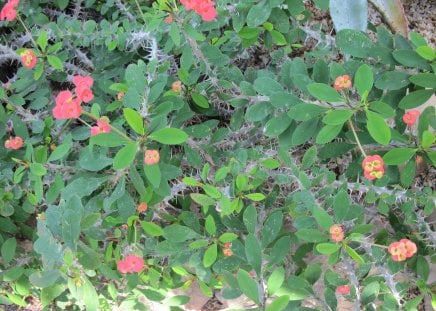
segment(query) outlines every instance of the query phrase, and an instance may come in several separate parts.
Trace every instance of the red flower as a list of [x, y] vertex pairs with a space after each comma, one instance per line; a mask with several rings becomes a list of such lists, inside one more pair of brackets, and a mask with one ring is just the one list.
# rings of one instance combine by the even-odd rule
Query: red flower
[[73, 84], [78, 88], [84, 87], [85, 88], [91, 88], [93, 85], [94, 81], [92, 77], [88, 76], [81, 76], [77, 75], [73, 77]]
[[343, 89], [347, 89], [351, 87], [351, 80], [349, 75], [344, 75], [336, 78], [334, 84], [334, 88], [338, 91]]
[[180, 0], [180, 3], [184, 5], [186, 10], [188, 11], [195, 8], [197, 5], [198, 0]]
[[344, 235], [342, 227], [338, 225], [334, 225], [330, 227], [330, 234], [331, 240], [337, 243], [342, 241], [344, 237]]
[[17, 150], [21, 148], [23, 144], [23, 140], [21, 137], [17, 136], [15, 138], [11, 137], [7, 140], [5, 142], [5, 148], [10, 149]]
[[4, 20], [13, 21], [16, 17], [17, 14], [16, 7], [19, 3], [19, 0], [9, 0], [4, 6], [0, 12], [0, 20]]
[[350, 285], [340, 285], [342, 286], [337, 286], [336, 291], [338, 293], [344, 295], [348, 295], [350, 292]]
[[79, 100], [85, 103], [89, 103], [94, 97], [94, 95], [91, 89], [87, 88], [76, 88], [75, 91]]
[[94, 82], [93, 78], [89, 76], [74, 76], [73, 79], [73, 84], [74, 84], [76, 88], [75, 90], [76, 94], [80, 101], [87, 103], [89, 103], [94, 97], [93, 93], [91, 89], [92, 86]]
[[406, 255], [407, 251], [404, 243], [400, 242], [394, 242], [390, 244], [388, 248], [388, 251], [391, 255], [393, 260], [396, 261], [402, 261], [406, 260], [407, 256]]
[[165, 23], [167, 24], [171, 24], [173, 20], [173, 15], [170, 13], [164, 20]]
[[74, 100], [71, 92], [67, 90], [61, 92], [57, 95], [56, 100], [56, 105], [53, 110], [53, 114], [54, 118], [59, 119], [69, 119], [78, 118], [82, 112], [82, 108], [80, 104], [80, 100], [76, 98]]
[[406, 257], [409, 258], [413, 256], [417, 251], [417, 247], [415, 243], [407, 239], [402, 239], [398, 242], [405, 244], [404, 245], [406, 251], [405, 252]]
[[109, 124], [109, 120], [105, 117], [101, 118], [97, 121], [97, 126], [95, 126], [91, 127], [91, 136], [94, 136], [101, 133], [109, 133], [111, 129], [111, 128]]
[[23, 66], [29, 69], [31, 69], [35, 67], [37, 60], [35, 53], [30, 49], [28, 49], [26, 50], [20, 54], [22, 63], [23, 63]]
[[146, 150], [145, 152], [144, 161], [146, 165], [152, 165], [158, 163], [160, 159], [159, 151], [157, 150]]
[[378, 155], [373, 155], [375, 156], [366, 156], [362, 163], [362, 167], [364, 171], [364, 175], [367, 179], [372, 180], [381, 178], [384, 174], [384, 163], [382, 158]]
[[409, 110], [403, 115], [403, 119], [404, 123], [405, 123], [409, 126], [413, 126], [415, 123], [420, 114], [420, 111], [416, 110]]
[[137, 256], [133, 254], [127, 256], [124, 260], [117, 261], [117, 269], [122, 273], [137, 273], [144, 269], [144, 261], [142, 257]]
[[196, 12], [201, 16], [203, 20], [208, 22], [214, 20], [217, 14], [215, 7], [214, 8], [215, 3], [211, 1], [203, 1], [199, 3], [196, 9]]

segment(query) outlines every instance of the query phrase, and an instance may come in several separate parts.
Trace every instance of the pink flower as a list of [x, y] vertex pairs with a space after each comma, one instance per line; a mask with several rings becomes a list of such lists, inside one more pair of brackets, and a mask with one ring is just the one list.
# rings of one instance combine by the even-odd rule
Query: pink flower
[[133, 254], [127, 256], [124, 260], [117, 261], [117, 269], [122, 273], [137, 273], [144, 269], [144, 261], [142, 257], [137, 256]]
[[35, 53], [34, 54], [33, 50], [28, 49], [26, 50], [20, 54], [22, 63], [23, 63], [23, 66], [29, 69], [31, 69], [35, 67], [37, 60]]
[[23, 140], [21, 137], [17, 136], [15, 138], [11, 137], [7, 140], [5, 142], [5, 148], [10, 149], [17, 150], [21, 148], [23, 144]]
[[409, 126], [413, 126], [415, 123], [420, 114], [420, 111], [416, 110], [409, 110], [403, 115], [403, 119], [404, 123], [405, 123]]
[[202, 1], [204, 2], [200, 2], [196, 9], [197, 9], [196, 12], [201, 16], [203, 20], [208, 22], [214, 20], [217, 14], [215, 7], [214, 8], [215, 3], [211, 1]]
[[71, 102], [73, 99], [73, 95], [70, 90], [65, 90], [60, 92], [59, 92], [55, 100], [57, 106], [58, 105], [63, 105], [68, 102]]
[[350, 285], [341, 285], [336, 288], [336, 292], [343, 295], [348, 295], [350, 292]]
[[56, 100], [56, 105], [53, 110], [53, 114], [54, 118], [59, 119], [69, 119], [78, 118], [82, 112], [82, 108], [80, 104], [80, 100], [76, 98], [74, 100], [72, 93], [67, 90], [61, 92], [57, 95]]
[[19, 0], [9, 0], [4, 6], [0, 12], [0, 20], [4, 20], [13, 21], [16, 17], [17, 14], [16, 7], [19, 3]]
[[91, 136], [94, 136], [101, 133], [109, 133], [111, 129], [110, 124], [109, 126], [109, 121], [105, 116], [97, 121], [97, 126], [95, 126], [91, 127]]
[[75, 91], [78, 99], [83, 102], [85, 103], [89, 103], [94, 97], [94, 95], [91, 89], [87, 88], [76, 88]]
[[188, 11], [196, 7], [197, 5], [198, 0], [180, 0], [180, 3], [184, 5], [186, 10]]
[[94, 81], [92, 77], [88, 76], [80, 76], [78, 75], [73, 77], [73, 84], [78, 88], [84, 87], [85, 88], [91, 88], [93, 85]]
[[144, 159], [144, 163], [147, 165], [152, 165], [158, 163], [160, 159], [159, 151], [157, 150], [146, 150], [145, 152]]
[[404, 243], [400, 242], [394, 242], [390, 244], [388, 248], [388, 251], [391, 255], [393, 260], [396, 261], [402, 261], [406, 260], [407, 256], [406, 257], [407, 250]]
[[406, 257], [409, 258], [413, 256], [417, 251], [417, 247], [415, 243], [407, 239], [402, 239], [398, 242], [405, 244], [404, 245], [406, 251], [405, 252]]
[[342, 241], [344, 237], [344, 235], [342, 227], [338, 225], [334, 225], [330, 227], [330, 234], [331, 240], [337, 243]]
[[366, 156], [362, 163], [362, 167], [364, 171], [364, 176], [368, 179], [370, 180], [379, 179], [384, 175], [384, 162], [382, 158], [378, 155], [373, 155], [375, 156]]
[[334, 88], [338, 91], [343, 89], [347, 89], [351, 87], [351, 79], [349, 75], [344, 75], [336, 78], [334, 84]]

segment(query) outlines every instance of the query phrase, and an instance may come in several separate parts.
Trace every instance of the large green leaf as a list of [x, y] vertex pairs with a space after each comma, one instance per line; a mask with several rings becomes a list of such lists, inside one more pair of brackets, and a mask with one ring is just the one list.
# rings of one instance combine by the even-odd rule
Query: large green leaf
[[144, 123], [143, 119], [140, 114], [136, 111], [130, 108], [124, 108], [123, 111], [124, 116], [127, 122], [132, 129], [137, 133], [144, 136], [145, 132], [144, 127]]
[[410, 93], [406, 96], [401, 99], [398, 106], [403, 109], [409, 109], [417, 107], [427, 102], [434, 93], [434, 91], [432, 90], [419, 90]]
[[271, 13], [272, 8], [267, 0], [264, 0], [252, 6], [249, 11], [247, 17], [247, 25], [250, 27], [255, 27], [260, 25], [264, 23], [269, 17]]
[[418, 149], [410, 148], [396, 148], [387, 152], [383, 157], [384, 163], [388, 165], [398, 165], [403, 163], [411, 159]]
[[380, 115], [374, 112], [370, 111], [366, 111], [367, 121], [367, 128], [369, 133], [374, 140], [379, 143], [385, 145], [389, 144], [391, 137], [391, 131], [384, 118]]
[[327, 125], [322, 128], [318, 134], [316, 138], [316, 143], [319, 144], [325, 144], [329, 142], [335, 138], [340, 132], [343, 126], [342, 124], [340, 125]]
[[283, 215], [281, 211], [276, 211], [271, 214], [270, 214], [266, 220], [263, 225], [262, 232], [262, 236], [261, 240], [263, 248], [267, 247], [271, 242], [273, 242], [280, 232], [282, 228], [283, 222]]
[[217, 244], [215, 243], [208, 247], [204, 254], [203, 260], [203, 264], [206, 268], [211, 266], [216, 260], [217, 256]]
[[370, 66], [366, 64], [362, 64], [358, 69], [355, 75], [354, 83], [357, 90], [360, 96], [363, 97], [366, 92], [369, 93], [372, 88], [374, 81], [372, 70]]
[[364, 58], [370, 56], [371, 52], [371, 48], [375, 45], [374, 44], [367, 34], [361, 31], [352, 29], [344, 29], [337, 32], [336, 37], [336, 44], [341, 50], [344, 54], [349, 54], [355, 57]]
[[313, 83], [309, 85], [308, 84], [307, 88], [310, 94], [316, 98], [322, 101], [329, 102], [343, 102], [344, 100], [339, 94], [336, 90], [328, 85], [321, 83]]
[[163, 128], [152, 133], [148, 136], [153, 140], [154, 140], [163, 144], [171, 145], [180, 144], [184, 143], [188, 138], [188, 135], [183, 131], [179, 129], [173, 128]]
[[339, 109], [328, 112], [322, 121], [326, 124], [331, 125], [341, 125], [351, 118], [353, 114], [353, 111], [349, 110]]
[[254, 281], [247, 271], [243, 270], [244, 269], [239, 269], [237, 275], [237, 279], [240, 290], [250, 299], [254, 301], [255, 303], [259, 304], [260, 302], [258, 287], [257, 283]]
[[132, 164], [135, 158], [138, 148], [138, 143], [130, 143], [125, 146], [117, 152], [113, 161], [113, 168], [116, 170], [124, 169]]
[[253, 268], [257, 273], [260, 273], [262, 262], [262, 253], [260, 244], [256, 237], [252, 234], [248, 234], [246, 239], [245, 242], [245, 254], [248, 262]]

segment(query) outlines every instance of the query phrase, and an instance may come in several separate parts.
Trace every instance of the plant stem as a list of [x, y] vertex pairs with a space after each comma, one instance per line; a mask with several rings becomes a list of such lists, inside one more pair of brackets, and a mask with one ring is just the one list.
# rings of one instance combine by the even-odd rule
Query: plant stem
[[352, 131], [357, 144], [358, 144], [358, 146], [364, 157], [366, 157], [367, 156], [362, 146], [358, 137], [355, 129], [353, 124], [351, 120], [348, 120], [348, 123]]
[[31, 33], [21, 18], [21, 17], [18, 13], [17, 18], [20, 22], [24, 28], [27, 34], [29, 35], [30, 39], [37, 50], [41, 52], [42, 53], [39, 49], [38, 45], [33, 38], [32, 34]]

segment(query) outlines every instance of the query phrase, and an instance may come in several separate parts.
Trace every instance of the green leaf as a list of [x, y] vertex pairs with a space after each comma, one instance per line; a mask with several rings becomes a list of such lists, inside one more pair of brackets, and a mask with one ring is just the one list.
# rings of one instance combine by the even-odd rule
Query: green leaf
[[13, 238], [10, 238], [5, 241], [4, 242], [1, 247], [1, 253], [2, 257], [3, 265], [8, 266], [10, 262], [14, 259], [16, 250], [17, 243], [16, 239], [12, 237]]
[[429, 61], [433, 61], [436, 57], [436, 53], [434, 49], [429, 46], [421, 46], [416, 48], [416, 53], [424, 59]]
[[61, 159], [70, 151], [72, 144], [72, 135], [68, 134], [64, 139], [62, 144], [56, 147], [56, 148], [50, 155], [47, 161], [50, 162], [52, 162]]
[[329, 109], [313, 104], [309, 104], [305, 103], [307, 104], [299, 104], [295, 106], [291, 107], [288, 113], [289, 117], [295, 120], [300, 121], [306, 121], [315, 118], [320, 115], [327, 111]]
[[376, 300], [379, 294], [380, 288], [380, 284], [376, 281], [373, 282], [365, 286], [361, 294], [361, 300], [364, 305], [367, 305]]
[[419, 90], [410, 93], [401, 99], [398, 106], [403, 109], [409, 109], [417, 107], [423, 104], [428, 101], [435, 91], [431, 90]]
[[384, 163], [387, 165], [398, 165], [403, 163], [411, 159], [418, 149], [410, 148], [396, 148], [387, 152], [383, 157]]
[[189, 247], [193, 249], [197, 249], [205, 247], [209, 245], [209, 240], [197, 240], [195, 241], [190, 243], [189, 246]]
[[61, 60], [56, 56], [52, 55], [47, 55], [47, 59], [49, 64], [54, 68], [58, 70], [62, 70], [63, 68], [63, 64]]
[[238, 235], [234, 233], [229, 232], [225, 232], [227, 233], [223, 233], [219, 238], [219, 241], [223, 243], [226, 243], [231, 242], [239, 237], [238, 236]]
[[159, 188], [161, 182], [162, 176], [162, 174], [160, 168], [158, 164], [153, 164], [155, 165], [143, 165], [144, 171], [146, 178], [149, 182], [155, 189], [158, 188]]
[[351, 118], [353, 114], [353, 111], [340, 109], [341, 110], [335, 110], [328, 112], [322, 121], [326, 124], [331, 125], [341, 125]]
[[173, 224], [173, 225], [166, 226], [163, 230], [164, 230], [164, 235], [167, 240], [169, 240], [174, 243], [181, 242], [183, 242], [187, 240], [194, 239], [199, 237], [199, 234], [192, 230], [191, 228], [177, 224]]
[[402, 65], [404, 66], [411, 67], [416, 67], [421, 69], [425, 69], [430, 67], [429, 66], [425, 60], [416, 52], [412, 50], [408, 50], [402, 49], [404, 50], [395, 50], [392, 54], [393, 58]]
[[252, 6], [249, 11], [247, 17], [247, 26], [251, 27], [255, 27], [260, 25], [267, 21], [271, 13], [272, 9], [268, 1], [263, 0], [255, 5]]
[[334, 223], [331, 216], [329, 215], [327, 211], [326, 211], [320, 207], [314, 207], [312, 212], [315, 219], [321, 228], [322, 228], [327, 231], [329, 231], [330, 228]]
[[206, 109], [210, 107], [209, 103], [208, 102], [207, 97], [206, 99], [203, 95], [196, 93], [192, 93], [191, 96], [195, 104], [200, 107]]
[[374, 46], [374, 44], [367, 34], [361, 31], [352, 29], [344, 29], [337, 32], [336, 37], [336, 44], [344, 54], [348, 54], [352, 56], [361, 58], [365, 58], [371, 55], [371, 50]]
[[423, 279], [426, 283], [430, 274], [430, 268], [429, 264], [424, 256], [420, 255], [419, 255], [417, 259], [417, 263], [416, 267], [417, 269], [417, 273], [421, 279]]
[[211, 266], [216, 260], [217, 256], [217, 244], [215, 243], [210, 246], [207, 249], [204, 254], [203, 260], [203, 264], [206, 268]]
[[347, 245], [345, 245], [345, 249], [350, 257], [358, 263], [360, 264], [364, 264], [365, 262], [363, 258], [352, 248]]
[[272, 213], [271, 213], [265, 221], [263, 225], [262, 232], [262, 239], [261, 237], [262, 247], [264, 248], [268, 246], [277, 237], [281, 230], [283, 225], [283, 215], [281, 211], [276, 211]]
[[379, 143], [385, 145], [389, 144], [389, 143], [391, 139], [391, 132], [389, 127], [386, 123], [385, 119], [383, 117], [376, 113], [371, 111], [366, 111], [367, 123], [367, 128], [369, 133], [374, 140]]
[[168, 306], [176, 306], [183, 305], [189, 302], [190, 298], [189, 296], [183, 295], [176, 295], [178, 296], [173, 296], [169, 298], [165, 301], [164, 300], [163, 305]]
[[290, 300], [290, 297], [286, 295], [284, 295], [274, 299], [266, 308], [265, 310], [268, 311], [279, 311], [284, 310], [287, 306]]
[[321, 243], [316, 245], [316, 249], [319, 253], [328, 255], [332, 254], [336, 252], [341, 248], [341, 244], [325, 243]]
[[363, 97], [366, 92], [368, 93], [371, 91], [374, 81], [372, 70], [370, 66], [366, 64], [362, 64], [358, 69], [355, 75], [354, 83], [357, 90], [360, 96]]
[[255, 202], [261, 201], [265, 199], [265, 195], [264, 195], [261, 193], [252, 193], [244, 195], [244, 197], [253, 201], [257, 201]]
[[421, 144], [423, 149], [426, 150], [430, 148], [434, 143], [436, 139], [436, 135], [431, 132], [427, 130], [424, 130], [422, 134]]
[[409, 80], [416, 85], [423, 87], [430, 88], [436, 88], [436, 75], [433, 73], [420, 73], [410, 77]]
[[259, 275], [262, 263], [262, 252], [260, 244], [256, 237], [252, 234], [248, 234], [245, 241], [245, 254], [248, 262]]
[[180, 29], [178, 28], [176, 23], [171, 23], [170, 31], [169, 34], [172, 40], [177, 47], [180, 47], [181, 39], [180, 33]]
[[205, 223], [205, 227], [207, 232], [212, 236], [214, 236], [216, 233], [216, 227], [214, 218], [210, 215], [209, 214], [206, 218]]
[[276, 263], [281, 263], [281, 262], [288, 254], [291, 247], [291, 240], [289, 236], [284, 236], [279, 239], [275, 243], [271, 251], [271, 255], [269, 259], [269, 263], [271, 264]]
[[257, 92], [262, 95], [270, 96], [274, 94], [279, 92], [283, 92], [283, 87], [280, 83], [273, 79], [268, 77], [259, 77], [254, 81], [253, 86], [256, 91]]
[[30, 171], [33, 175], [38, 176], [44, 176], [47, 172], [47, 171], [43, 165], [39, 163], [31, 163], [29, 167], [30, 167]]
[[340, 132], [342, 129], [343, 125], [339, 125], [327, 125], [322, 128], [319, 132], [315, 140], [317, 144], [325, 144], [329, 142], [335, 138]]
[[125, 146], [118, 151], [113, 161], [113, 168], [116, 170], [120, 170], [125, 168], [131, 165], [133, 162], [135, 158], [138, 148], [138, 143], [130, 143]]
[[57, 270], [43, 270], [45, 271], [40, 271], [32, 273], [29, 277], [29, 280], [31, 283], [33, 285], [40, 288], [44, 288], [48, 287], [52, 285], [57, 281], [60, 276], [60, 272]]
[[221, 198], [222, 195], [219, 189], [211, 185], [205, 184], [202, 187], [206, 194], [207, 195], [214, 199], [218, 199]]
[[315, 229], [301, 229], [296, 232], [296, 235], [300, 240], [310, 242], [314, 242], [314, 243], [326, 241], [328, 238], [326, 235]]
[[210, 206], [214, 206], [216, 203], [216, 201], [206, 195], [198, 193], [191, 193], [190, 196], [193, 201], [205, 207]]
[[377, 101], [378, 102], [371, 102], [369, 106], [369, 109], [378, 113], [384, 117], [385, 118], [391, 118], [395, 116], [395, 110], [389, 105], [385, 103]]
[[249, 233], [254, 233], [258, 225], [257, 215], [257, 211], [255, 207], [253, 205], [249, 205], [245, 210], [243, 214], [243, 222]]
[[[127, 83], [129, 86], [129, 91], [134, 91], [134, 93], [139, 94], [143, 94], [146, 87], [147, 87], [147, 83], [144, 70], [139, 66], [135, 64], [129, 64], [126, 70], [125, 75], [125, 79]], [[125, 97], [128, 94], [126, 93]]]
[[141, 225], [145, 233], [151, 236], [160, 236], [164, 235], [164, 230], [158, 225], [152, 222], [141, 221]]
[[416, 163], [414, 159], [411, 159], [404, 167], [401, 173], [400, 180], [402, 185], [407, 188], [411, 185], [415, 177], [416, 169]]
[[98, 298], [99, 296], [93, 285], [88, 279], [89, 278], [85, 278], [83, 284], [82, 283], [83, 296], [83, 300], [85, 304], [85, 307], [87, 311], [97, 311], [99, 306], [99, 300]]
[[336, 90], [328, 85], [321, 83], [312, 83], [307, 86], [307, 88], [310, 94], [316, 98], [321, 101], [330, 102], [343, 102], [344, 100], [339, 94]]
[[308, 169], [309, 168], [314, 164], [315, 164], [317, 157], [317, 150], [316, 146], [311, 146], [305, 153], [302, 160], [301, 168], [304, 170]]
[[163, 144], [170, 145], [182, 144], [183, 143], [188, 139], [188, 135], [183, 131], [179, 129], [173, 128], [164, 128], [159, 130], [158, 130], [149, 135], [149, 138]]
[[130, 108], [124, 108], [123, 111], [124, 116], [127, 122], [132, 129], [137, 133], [144, 136], [145, 132], [143, 119], [141, 116], [138, 112]]
[[254, 302], [258, 304], [260, 303], [259, 296], [258, 286], [256, 282], [252, 279], [248, 272], [242, 269], [239, 269], [237, 275], [237, 279], [240, 290], [250, 299], [254, 301]]
[[275, 137], [279, 135], [285, 131], [288, 128], [292, 121], [290, 117], [285, 113], [283, 113], [278, 116], [274, 117], [272, 117], [265, 125], [265, 133], [264, 131], [265, 136], [271, 137]]
[[267, 284], [268, 292], [271, 296], [272, 295], [281, 287], [285, 279], [285, 271], [283, 267], [277, 267], [272, 273], [268, 279]]
[[41, 291], [41, 300], [43, 308], [44, 308], [48, 305], [57, 297], [65, 291], [65, 285], [56, 283], [51, 286], [43, 288]]
[[376, 80], [375, 85], [378, 89], [385, 90], [383, 89], [390, 90], [398, 90], [406, 86], [410, 83], [408, 79], [410, 75], [406, 73], [401, 71], [388, 71], [384, 73]]
[[44, 52], [47, 46], [48, 40], [48, 36], [46, 31], [42, 31], [38, 37], [37, 39], [37, 43], [40, 48], [41, 48], [42, 52]]

